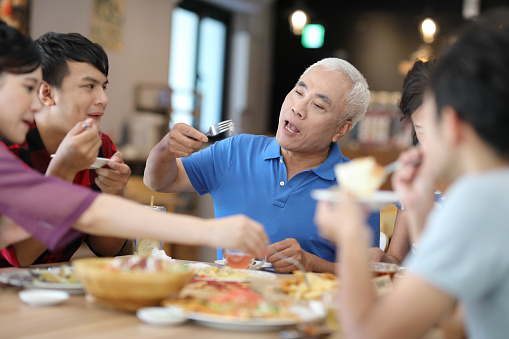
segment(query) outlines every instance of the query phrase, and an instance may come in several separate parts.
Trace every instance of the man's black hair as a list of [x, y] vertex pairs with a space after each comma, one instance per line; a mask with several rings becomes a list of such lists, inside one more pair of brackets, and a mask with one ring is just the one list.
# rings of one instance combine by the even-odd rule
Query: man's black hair
[[41, 54], [42, 60], [43, 80], [49, 84], [57, 88], [61, 87], [63, 79], [69, 72], [68, 61], [86, 62], [91, 64], [107, 77], [109, 69], [108, 58], [103, 48], [99, 44], [95, 43], [78, 33], [70, 33], [64, 34], [62, 33], [48, 32], [36, 39], [35, 43]]
[[431, 80], [431, 87], [436, 100], [439, 117], [443, 107], [450, 106], [457, 111], [460, 118], [472, 126], [480, 137], [492, 147], [502, 157], [509, 159], [509, 139], [508, 135], [509, 125], [509, 10], [499, 10], [489, 13], [470, 25], [466, 29], [439, 59]]

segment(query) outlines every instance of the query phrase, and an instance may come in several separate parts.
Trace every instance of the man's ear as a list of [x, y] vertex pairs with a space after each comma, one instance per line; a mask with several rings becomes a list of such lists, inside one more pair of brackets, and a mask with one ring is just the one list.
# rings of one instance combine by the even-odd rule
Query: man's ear
[[442, 110], [440, 119], [442, 120], [442, 131], [445, 135], [445, 139], [452, 145], [457, 145], [463, 136], [463, 122], [454, 108], [450, 106], [444, 106]]
[[333, 137], [332, 142], [336, 142], [345, 135], [348, 131], [352, 129], [353, 125], [352, 121], [348, 120], [341, 122], [338, 126], [335, 134]]
[[47, 106], [51, 106], [55, 105], [55, 101], [53, 97], [54, 95], [54, 91], [52, 86], [47, 83], [48, 82], [42, 81], [41, 86], [40, 85], [38, 94], [39, 98], [43, 104]]

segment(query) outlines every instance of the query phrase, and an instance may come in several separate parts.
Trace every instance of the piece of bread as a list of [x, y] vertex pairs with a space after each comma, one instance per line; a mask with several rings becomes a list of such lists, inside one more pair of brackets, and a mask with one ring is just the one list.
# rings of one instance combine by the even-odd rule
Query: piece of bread
[[339, 164], [335, 166], [336, 179], [340, 188], [348, 191], [360, 198], [371, 196], [383, 183], [386, 177], [384, 167], [379, 165], [374, 157], [368, 156], [366, 157], [360, 157], [348, 162]]

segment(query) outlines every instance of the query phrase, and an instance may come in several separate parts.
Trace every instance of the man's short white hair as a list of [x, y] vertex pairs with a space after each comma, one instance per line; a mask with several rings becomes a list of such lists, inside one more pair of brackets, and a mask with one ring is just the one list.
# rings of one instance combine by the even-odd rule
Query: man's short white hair
[[367, 82], [363, 75], [352, 65], [348, 62], [342, 59], [336, 58], [325, 58], [313, 64], [306, 69], [301, 76], [301, 78], [309, 71], [314, 68], [319, 66], [329, 71], [335, 72], [350, 80], [351, 88], [343, 97], [343, 105], [344, 109], [342, 115], [341, 121], [351, 120], [354, 125], [363, 117], [367, 110], [370, 99], [370, 94]]

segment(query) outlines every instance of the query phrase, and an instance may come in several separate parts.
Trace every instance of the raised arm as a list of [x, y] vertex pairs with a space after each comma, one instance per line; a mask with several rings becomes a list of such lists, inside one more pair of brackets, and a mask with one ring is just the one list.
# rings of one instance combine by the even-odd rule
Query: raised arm
[[101, 193], [75, 223], [74, 228], [84, 233], [108, 236], [114, 236], [131, 238], [142, 237], [159, 239], [172, 242], [193, 245], [201, 245], [213, 247], [236, 248], [260, 257], [264, 255], [268, 239], [262, 225], [244, 216], [240, 215], [216, 219], [204, 219], [192, 216], [172, 213], [159, 213], [122, 198]]
[[46, 171], [46, 175], [50, 175], [58, 177], [72, 183], [77, 173], [85, 169], [93, 163], [97, 155], [98, 150], [101, 145], [101, 140], [98, 135], [97, 127], [91, 128], [86, 127], [87, 122], [89, 125], [93, 119], [89, 119], [77, 123], [66, 135], [58, 147], [54, 157], [51, 161]]
[[[394, 291], [384, 298], [377, 298], [375, 293], [369, 268], [369, 256], [368, 247], [370, 243], [369, 231], [365, 224], [365, 215], [351, 197], [345, 194], [341, 198], [341, 204], [332, 204], [328, 202], [318, 202], [315, 220], [322, 234], [335, 241], [339, 246], [338, 262], [340, 257], [341, 285], [340, 293], [341, 309], [341, 321], [344, 326], [346, 338], [373, 338], [420, 337], [430, 328], [439, 321], [442, 315], [453, 310], [455, 300], [437, 288], [415, 276], [409, 275], [404, 277], [394, 285]], [[337, 220], [349, 220], [338, 227]], [[412, 300], [409, 308], [408, 300]]]
[[[46, 175], [57, 177], [72, 183], [77, 173], [87, 168], [94, 161], [101, 143], [101, 140], [98, 135], [97, 126], [90, 128], [85, 126], [93, 123], [92, 118], [79, 122], [70, 130], [60, 144], [46, 171]], [[46, 246], [34, 238], [31, 237], [23, 241], [15, 242], [12, 246], [17, 262], [22, 268], [31, 265], [47, 250]], [[107, 245], [114, 248], [112, 250], [104, 251], [99, 251], [99, 253], [106, 255], [117, 249], [112, 255], [116, 254], [120, 249], [125, 240], [117, 239], [112, 239]]]
[[151, 151], [147, 160], [144, 175], [144, 182], [146, 186], [153, 190], [160, 192], [174, 192], [195, 191], [181, 162], [180, 157], [187, 157], [200, 148], [203, 142], [207, 142], [208, 138], [202, 133], [192, 127], [182, 123], [175, 125], [172, 129]]

